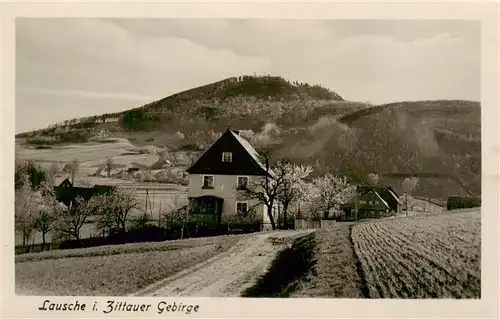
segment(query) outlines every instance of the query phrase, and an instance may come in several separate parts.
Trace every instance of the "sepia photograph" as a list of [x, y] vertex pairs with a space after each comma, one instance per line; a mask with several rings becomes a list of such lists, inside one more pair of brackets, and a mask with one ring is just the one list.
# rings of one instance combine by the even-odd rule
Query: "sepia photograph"
[[15, 52], [12, 125], [15, 132], [12, 155], [12, 225], [3, 225], [11, 230], [14, 298], [37, 298], [35, 310], [47, 314], [69, 310], [98, 311], [105, 314], [136, 313], [191, 315], [204, 307], [189, 298], [210, 297], [265, 302], [272, 300], [338, 300], [387, 299], [482, 300], [485, 295], [484, 262], [485, 213], [485, 187], [494, 190], [484, 181], [484, 73], [481, 20], [468, 19], [378, 19], [255, 17], [114, 17], [96, 16], [16, 17], [12, 42]]
[[423, 298], [481, 298], [481, 116], [480, 91], [480, 24], [473, 21], [303, 20], [53, 19], [24, 18], [16, 20], [16, 152], [15, 167], [16, 293], [23, 295], [104, 295], [246, 297]]

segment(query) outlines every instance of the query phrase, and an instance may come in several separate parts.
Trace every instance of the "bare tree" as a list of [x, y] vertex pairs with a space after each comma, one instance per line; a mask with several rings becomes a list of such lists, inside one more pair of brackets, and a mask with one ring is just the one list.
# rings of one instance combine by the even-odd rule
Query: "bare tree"
[[113, 159], [111, 158], [107, 158], [105, 164], [105, 169], [107, 173], [107, 177], [109, 178], [110, 177], [113, 166]]
[[42, 186], [42, 191], [43, 199], [38, 213], [35, 218], [34, 225], [34, 229], [38, 231], [42, 234], [42, 250], [46, 249], [45, 248], [46, 242], [46, 235], [53, 230], [54, 224], [61, 209], [56, 199], [53, 188], [49, 184], [45, 183]]
[[[23, 183], [28, 182], [31, 188], [35, 189], [39, 188], [41, 184], [49, 180], [48, 172], [39, 165], [33, 161], [29, 160], [27, 161], [20, 161], [16, 162], [15, 173], [15, 189], [20, 189], [23, 185]], [[25, 176], [29, 177], [26, 180]]]
[[264, 162], [265, 168], [267, 174], [262, 178], [252, 181], [243, 191], [245, 196], [249, 199], [255, 199], [266, 206], [267, 211], [273, 230], [276, 230], [276, 225], [273, 214], [273, 210], [275, 205], [278, 200], [278, 197], [281, 191], [286, 176], [283, 172], [278, 170], [278, 173], [274, 173], [271, 168], [270, 161], [269, 151], [263, 151], [261, 157], [262, 161]]
[[162, 222], [160, 225], [172, 231], [176, 232], [180, 232], [181, 240], [184, 236], [184, 231], [185, 225], [190, 219], [189, 213], [193, 208], [194, 203], [190, 203], [186, 197], [180, 196], [177, 194], [162, 208], [160, 208], [160, 218], [162, 218]]
[[70, 174], [71, 179], [71, 183], [74, 184], [74, 178], [80, 169], [80, 163], [78, 159], [74, 159], [71, 163], [65, 166], [64, 171], [69, 174]]
[[160, 212], [160, 216], [161, 216], [166, 227], [169, 223], [169, 225], [180, 225], [187, 220], [187, 215], [190, 203], [189, 203], [187, 198], [179, 196], [178, 194], [175, 194], [171, 200], [166, 204]]
[[[345, 203], [350, 200], [354, 193], [353, 188], [347, 181], [346, 177], [342, 176], [338, 176], [328, 173], [323, 176], [313, 179], [314, 191], [316, 194], [316, 204], [315, 206], [318, 211], [318, 214], [322, 212], [324, 218], [328, 218], [329, 212], [332, 209], [338, 210], [341, 204]], [[320, 217], [317, 214], [316, 217]]]
[[46, 245], [46, 236], [52, 229], [55, 219], [54, 213], [48, 210], [42, 209], [36, 218], [34, 222], [34, 229], [38, 231], [42, 234], [42, 250], [44, 250]]
[[56, 162], [52, 162], [50, 168], [49, 167], [49, 172], [53, 177], [57, 176], [58, 172], [59, 174], [60, 168], [60, 167], [58, 163]]
[[402, 187], [404, 192], [405, 192], [405, 209], [408, 210], [408, 196], [418, 185], [419, 179], [415, 177], [410, 177], [412, 178], [405, 178], [402, 183]]
[[378, 174], [374, 173], [370, 173], [369, 175], [368, 173], [368, 180], [369, 184], [375, 186], [379, 184], [380, 180], [380, 176]]
[[291, 164], [288, 160], [285, 159], [277, 163], [275, 170], [278, 175], [282, 175], [284, 176], [281, 190], [277, 196], [283, 207], [283, 218], [286, 228], [288, 220], [288, 211], [291, 204], [298, 200], [304, 191], [303, 183], [305, 178], [307, 178], [313, 171], [312, 167], [308, 166]]
[[402, 183], [402, 187], [405, 193], [406, 192], [412, 192], [418, 185], [419, 179], [415, 177], [410, 177], [412, 178], [405, 178]]
[[82, 197], [78, 196], [77, 198], [70, 203], [70, 206], [60, 211], [57, 217], [57, 219], [54, 225], [54, 230], [57, 237], [62, 238], [73, 238], [80, 241], [80, 231], [89, 216], [91, 216], [93, 212], [92, 207], [89, 203], [85, 202]]
[[109, 229], [117, 229], [122, 232], [126, 232], [128, 223], [128, 216], [132, 208], [136, 208], [140, 205], [134, 191], [121, 188], [115, 188], [112, 192], [94, 197], [91, 203], [94, 211], [99, 215], [100, 224], [105, 226]]
[[33, 235], [35, 227], [36, 216], [42, 202], [41, 194], [37, 191], [32, 190], [28, 175], [24, 175], [24, 180], [21, 184], [22, 186], [16, 190], [15, 195], [15, 229], [22, 237], [23, 242], [22, 244], [24, 249]]

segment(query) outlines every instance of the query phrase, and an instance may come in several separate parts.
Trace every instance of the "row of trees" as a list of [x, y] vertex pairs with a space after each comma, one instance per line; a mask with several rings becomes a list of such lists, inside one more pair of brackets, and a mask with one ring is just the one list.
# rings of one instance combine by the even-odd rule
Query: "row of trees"
[[[286, 158], [281, 159], [271, 166], [268, 152], [262, 156], [262, 160], [267, 170], [270, 174], [264, 178], [251, 182], [244, 191], [247, 198], [257, 200], [265, 206], [273, 229], [283, 226], [288, 227], [287, 223], [290, 217], [298, 217], [317, 220], [323, 218], [328, 218], [331, 211], [338, 211], [341, 205], [350, 201], [355, 196], [355, 188], [348, 183], [346, 177], [328, 173], [322, 176], [314, 178], [310, 178], [313, 168], [310, 166], [293, 164]], [[281, 223], [285, 225], [277, 225], [273, 211], [277, 204], [281, 206], [282, 210]]]
[[[126, 231], [128, 224], [128, 215], [133, 207], [137, 207], [139, 203], [133, 190], [114, 189], [111, 193], [94, 196], [86, 201], [81, 197], [77, 197], [68, 207], [57, 201], [54, 189], [54, 177], [59, 168], [53, 165], [50, 169], [46, 170], [31, 161], [22, 162], [18, 160], [16, 164], [15, 179], [15, 230], [22, 238], [22, 246], [29, 249], [29, 244], [36, 232], [41, 233], [43, 246], [45, 246], [47, 234], [51, 233], [54, 241], [70, 239], [80, 240], [82, 227], [88, 222], [91, 216], [95, 218], [99, 231], [109, 232], [114, 231]], [[72, 182], [79, 168], [79, 164], [77, 160], [65, 166], [64, 171], [71, 176]], [[112, 161], [106, 161], [106, 171], [112, 165]]]
[[123, 232], [127, 230], [129, 220], [128, 216], [132, 208], [138, 207], [139, 203], [135, 195], [131, 190], [115, 189], [111, 193], [94, 196], [87, 201], [78, 196], [68, 207], [56, 200], [53, 187], [45, 182], [35, 187], [26, 176], [25, 183], [15, 193], [15, 231], [22, 236], [22, 244], [24, 248], [29, 250], [29, 244], [36, 231], [40, 232], [42, 236], [42, 244], [45, 248], [47, 234], [52, 233], [52, 241], [71, 240], [69, 239], [80, 240], [82, 227], [94, 216], [98, 231], [109, 232]]
[[[280, 224], [277, 225], [273, 211], [276, 203], [281, 205], [283, 214], [281, 220], [285, 226], [290, 217], [295, 217], [315, 220], [324, 219], [340, 211], [341, 205], [352, 202], [356, 194], [356, 187], [350, 184], [345, 176], [328, 173], [318, 177], [310, 178], [313, 168], [310, 166], [293, 164], [286, 158], [277, 161], [274, 165], [270, 165], [268, 153], [261, 157], [267, 171], [273, 173], [263, 179], [252, 182], [245, 190], [246, 196], [251, 199], [256, 199], [265, 206], [273, 229], [284, 225]], [[405, 206], [407, 206], [408, 196], [418, 185], [418, 178], [412, 177], [403, 179], [401, 187], [405, 194]], [[367, 175], [367, 184], [375, 186], [379, 184], [381, 177], [374, 172]]]

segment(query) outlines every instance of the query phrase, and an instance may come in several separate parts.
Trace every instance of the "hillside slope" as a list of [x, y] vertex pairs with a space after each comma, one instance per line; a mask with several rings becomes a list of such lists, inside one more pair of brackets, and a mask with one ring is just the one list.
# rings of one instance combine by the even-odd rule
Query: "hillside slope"
[[480, 104], [474, 101], [435, 101], [403, 102], [377, 106], [348, 113], [337, 119], [330, 117], [321, 118], [303, 134], [301, 142], [285, 146], [284, 152], [292, 148], [290, 155], [298, 154], [318, 166], [347, 175], [356, 180], [363, 181], [370, 172], [377, 173], [382, 176], [382, 182], [393, 185], [396, 190], [400, 190], [399, 186], [405, 177], [416, 176], [421, 180], [415, 194], [445, 199], [449, 193], [472, 196], [479, 196], [481, 191], [481, 133]]
[[[404, 102], [373, 106], [362, 103], [346, 101], [336, 93], [320, 86], [288, 81], [280, 77], [263, 77], [245, 76], [232, 78], [182, 92], [122, 113], [108, 114], [72, 121], [40, 131], [22, 134], [18, 136], [32, 144], [48, 147], [52, 144], [84, 142], [96, 136], [124, 138], [139, 146], [150, 144], [165, 148], [169, 151], [203, 151], [229, 127], [241, 130], [241, 134], [257, 147], [271, 149], [275, 157], [286, 156], [297, 162], [313, 165], [317, 175], [328, 171], [347, 175], [352, 182], [364, 182], [369, 173], [377, 173], [382, 176], [382, 182], [392, 185], [396, 191], [401, 191], [401, 181], [408, 176], [419, 176], [419, 184], [414, 195], [445, 199], [449, 194], [479, 196], [481, 191], [481, 108], [478, 102], [452, 100]], [[105, 119], [116, 119], [107, 124]]]

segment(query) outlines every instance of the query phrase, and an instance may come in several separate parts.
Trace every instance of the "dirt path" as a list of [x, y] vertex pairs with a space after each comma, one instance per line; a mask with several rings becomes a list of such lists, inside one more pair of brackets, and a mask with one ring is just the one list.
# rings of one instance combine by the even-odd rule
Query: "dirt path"
[[292, 240], [280, 240], [280, 238], [288, 239], [304, 235], [311, 231], [282, 231], [278, 232], [260, 233], [253, 236], [249, 236], [242, 239], [231, 249], [206, 261], [151, 286], [134, 295], [139, 296], [169, 296], [226, 297], [237, 297], [247, 288], [253, 285], [256, 280], [266, 271], [279, 250]]

